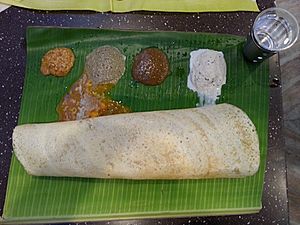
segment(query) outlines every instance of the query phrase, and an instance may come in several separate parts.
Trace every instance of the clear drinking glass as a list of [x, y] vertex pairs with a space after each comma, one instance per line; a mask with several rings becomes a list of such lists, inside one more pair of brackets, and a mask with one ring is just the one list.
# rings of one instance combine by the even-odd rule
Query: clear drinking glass
[[260, 62], [278, 52], [289, 48], [295, 43], [298, 37], [299, 33], [299, 26], [297, 21], [295, 17], [290, 13], [288, 11], [281, 8], [270, 8], [263, 11], [259, 14], [255, 20], [249, 35], [243, 51], [244, 55], [249, 61], [254, 62]]

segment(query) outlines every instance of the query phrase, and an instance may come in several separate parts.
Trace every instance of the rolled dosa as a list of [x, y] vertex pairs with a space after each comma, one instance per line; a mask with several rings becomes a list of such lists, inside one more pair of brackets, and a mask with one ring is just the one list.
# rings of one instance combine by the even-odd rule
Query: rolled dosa
[[259, 142], [255, 126], [244, 112], [235, 106], [227, 104], [218, 105], [198, 108], [173, 110], [123, 114], [94, 118], [78, 121], [47, 123], [43, 124], [29, 124], [17, 126], [13, 133], [13, 145], [16, 156], [29, 174], [39, 176], [57, 176], [80, 177], [136, 179], [187, 179], [210, 178], [227, 178], [242, 177], [252, 175], [259, 169]]

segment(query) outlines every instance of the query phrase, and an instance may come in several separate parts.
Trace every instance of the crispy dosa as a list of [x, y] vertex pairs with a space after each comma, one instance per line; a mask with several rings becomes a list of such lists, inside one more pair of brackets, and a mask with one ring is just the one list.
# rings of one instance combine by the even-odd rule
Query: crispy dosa
[[15, 128], [13, 134], [13, 145], [16, 156], [29, 174], [39, 176], [57, 176], [80, 177], [136, 179], [187, 179], [210, 178], [232, 178], [253, 175], [258, 169], [260, 160], [258, 135], [255, 127], [247, 115], [241, 109], [229, 104], [219, 104], [219, 105], [187, 109], [147, 112], [124, 114], [101, 117], [77, 121], [20, 125]]

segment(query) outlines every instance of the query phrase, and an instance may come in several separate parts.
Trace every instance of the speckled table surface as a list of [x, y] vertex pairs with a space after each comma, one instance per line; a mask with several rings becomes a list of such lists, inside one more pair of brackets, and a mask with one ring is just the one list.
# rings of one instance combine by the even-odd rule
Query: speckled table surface
[[[93, 27], [117, 29], [160, 30], [167, 30], [205, 32], [224, 33], [243, 35], [247, 34], [257, 13], [244, 12], [220, 13], [191, 13], [187, 14], [179, 13], [165, 13], [141, 12], [121, 14], [83, 12], [50, 12], [34, 11], [11, 7], [0, 14], [0, 120], [0, 215], [2, 215], [8, 173], [12, 151], [11, 139], [12, 131], [17, 123], [25, 71], [26, 56], [25, 41], [26, 26], [53, 26], [76, 27]], [[284, 154], [281, 150], [283, 143], [281, 132], [282, 105], [281, 100], [281, 86], [272, 84], [274, 76], [280, 80], [280, 70], [276, 55], [270, 61], [270, 82], [272, 87], [270, 95], [269, 144], [263, 199], [263, 208], [258, 214], [234, 216], [186, 218], [176, 219], [121, 221], [110, 222], [111, 224], [181, 224], [187, 223], [197, 224], [288, 224], [288, 215], [286, 189], [286, 167]], [[272, 6], [273, 1], [262, 0], [258, 2], [261, 9]], [[98, 224], [108, 224], [108, 222], [101, 222]]]

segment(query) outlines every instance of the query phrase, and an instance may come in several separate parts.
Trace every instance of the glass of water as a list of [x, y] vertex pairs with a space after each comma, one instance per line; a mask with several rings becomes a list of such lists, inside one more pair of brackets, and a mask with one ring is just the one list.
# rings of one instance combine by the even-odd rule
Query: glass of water
[[281, 8], [270, 8], [263, 11], [259, 14], [255, 20], [249, 35], [243, 51], [245, 58], [252, 62], [260, 62], [269, 57], [280, 51], [290, 48], [296, 41], [298, 37], [299, 33], [299, 26], [297, 21], [295, 17], [290, 13], [288, 11]]

